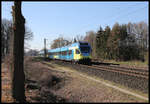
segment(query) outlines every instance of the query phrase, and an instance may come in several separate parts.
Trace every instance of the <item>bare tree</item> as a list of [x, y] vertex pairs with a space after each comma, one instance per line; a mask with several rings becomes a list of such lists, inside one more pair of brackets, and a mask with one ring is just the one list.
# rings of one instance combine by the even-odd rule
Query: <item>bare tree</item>
[[7, 53], [8, 55], [9, 51], [10, 39], [10, 37], [12, 33], [12, 22], [6, 19], [3, 19], [1, 25], [1, 34], [2, 38], [1, 41], [2, 45], [1, 43], [1, 49], [2, 57], [5, 57]]
[[[2, 36], [1, 40], [1, 44], [2, 42], [1, 47], [2, 59], [7, 59], [7, 57], [5, 58], [5, 56], [8, 56], [9, 58], [8, 54], [10, 53], [11, 43], [12, 45], [11, 40], [11, 38], [13, 34], [13, 27], [12, 29], [13, 25], [13, 22], [11, 20], [3, 19], [2, 18], [1, 27], [1, 38]], [[28, 48], [28, 41], [32, 40], [33, 38], [33, 33], [30, 28], [26, 25], [25, 26], [25, 47], [26, 45], [25, 49]]]
[[133, 23], [128, 23], [128, 33], [132, 35], [134, 35], [135, 39], [136, 37], [137, 43], [137, 44], [144, 47], [145, 48], [149, 47], [148, 46], [148, 25], [144, 22], [142, 20], [142, 22], [131, 24]]
[[84, 41], [84, 36], [80, 35], [76, 35], [75, 38], [77, 42], [82, 41]]
[[71, 42], [71, 41], [66, 39], [62, 37], [60, 37], [54, 40], [53, 41], [52, 46], [51, 44], [51, 49], [58, 48], [59, 47], [66, 46], [72, 43]]
[[133, 36], [131, 37], [134, 37], [136, 45], [137, 44], [140, 51], [140, 56], [143, 62], [144, 60], [144, 56], [146, 51], [148, 51], [148, 41], [149, 43], [148, 36], [149, 38], [148, 34], [149, 35], [148, 31], [148, 27], [147, 23], [146, 23], [142, 21], [138, 23], [135, 23], [131, 24], [133, 23], [128, 23], [128, 29], [127, 27], [128, 33], [129, 34]]
[[25, 26], [25, 41], [32, 40], [33, 38], [33, 33], [30, 28], [26, 25]]

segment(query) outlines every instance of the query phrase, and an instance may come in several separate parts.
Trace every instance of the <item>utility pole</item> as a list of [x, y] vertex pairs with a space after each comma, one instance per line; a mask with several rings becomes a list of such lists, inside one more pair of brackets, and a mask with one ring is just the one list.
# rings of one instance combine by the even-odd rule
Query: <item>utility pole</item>
[[44, 37], [44, 57], [46, 61], [46, 39]]
[[61, 50], [61, 42], [62, 34], [59, 34], [59, 38], [60, 36], [59, 41], [59, 47], [57, 48], [60, 48], [60, 60], [61, 58], [61, 53], [62, 55]]

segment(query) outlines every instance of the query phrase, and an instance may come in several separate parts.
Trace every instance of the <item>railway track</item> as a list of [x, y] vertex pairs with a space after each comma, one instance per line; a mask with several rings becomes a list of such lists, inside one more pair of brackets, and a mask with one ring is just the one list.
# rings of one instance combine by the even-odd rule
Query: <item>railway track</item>
[[135, 69], [134, 71], [134, 69], [130, 69], [129, 67], [129, 69], [125, 68], [113, 67], [108, 66], [94, 65], [90, 66], [84, 65], [80, 65], [84, 67], [99, 69], [99, 70], [103, 70], [108, 71], [119, 73], [128, 75], [142, 78], [148, 79], [149, 78], [148, 75], [149, 74], [147, 70], [147, 72], [140, 70]]
[[94, 76], [99, 77], [103, 79], [111, 81], [115, 83], [117, 83], [121, 85], [129, 87], [129, 88], [138, 90], [143, 92], [144, 93], [148, 93], [148, 79], [149, 81], [148, 76], [148, 71], [137, 70], [125, 68], [125, 69], [117, 67], [118, 68], [114, 67], [107, 65], [108, 66], [104, 65], [94, 65], [88, 66], [90, 65], [76, 64], [71, 64], [70, 62], [66, 62], [58, 60], [54, 60], [56, 61], [50, 61], [53, 63], [60, 65], [66, 66], [72, 68], [76, 70], [87, 74], [91, 76]]
[[[114, 66], [104, 65], [96, 65], [92, 64], [92, 66], [80, 64], [76, 64], [82, 67], [95, 69], [107, 71], [116, 73], [123, 74], [136, 77], [143, 78], [148, 80], [149, 78], [149, 71], [140, 69], [136, 69], [123, 67]], [[66, 62], [66, 63], [71, 64], [70, 62]]]

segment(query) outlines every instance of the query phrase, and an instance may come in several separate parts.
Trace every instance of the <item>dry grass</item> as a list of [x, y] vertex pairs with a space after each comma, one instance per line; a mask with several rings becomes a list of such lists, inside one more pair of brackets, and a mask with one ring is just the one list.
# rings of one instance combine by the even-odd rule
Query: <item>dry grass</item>
[[118, 62], [114, 60], [106, 60], [103, 62], [116, 63], [114, 64], [119, 64], [124, 66], [125, 65], [131, 67], [148, 67], [149, 61], [149, 52], [147, 52], [144, 56], [145, 61], [143, 62], [138, 60], [126, 61], [120, 61]]
[[147, 68], [148, 66], [148, 61], [142, 62], [137, 60], [131, 61], [120, 61], [118, 62], [114, 60], [105, 60], [104, 62], [118, 64], [120, 64], [120, 66], [135, 67], [136, 68], [140, 67], [138, 68], [144, 67], [142, 68]]

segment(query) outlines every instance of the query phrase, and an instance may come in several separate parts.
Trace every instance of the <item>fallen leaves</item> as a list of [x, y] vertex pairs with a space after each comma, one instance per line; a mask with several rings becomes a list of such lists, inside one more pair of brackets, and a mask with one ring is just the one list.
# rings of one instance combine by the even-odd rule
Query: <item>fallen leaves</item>
[[2, 75], [2, 94], [1, 101], [4, 103], [10, 103], [14, 102], [14, 99], [12, 98], [11, 91], [11, 82], [9, 81], [11, 81], [9, 72], [7, 71], [9, 70], [5, 70], [5, 73], [3, 70]]

